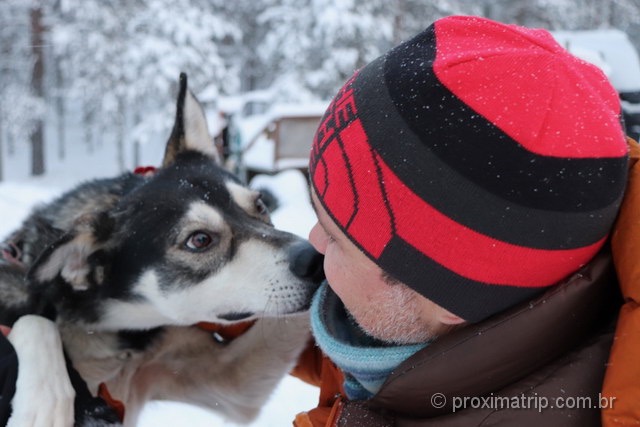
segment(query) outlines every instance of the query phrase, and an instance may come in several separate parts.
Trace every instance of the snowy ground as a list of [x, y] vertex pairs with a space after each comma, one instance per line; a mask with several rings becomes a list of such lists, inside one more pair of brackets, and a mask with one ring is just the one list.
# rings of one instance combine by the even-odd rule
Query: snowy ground
[[[48, 166], [49, 172], [42, 178], [27, 178], [28, 164], [28, 149], [23, 145], [13, 157], [5, 157], [4, 181], [0, 183], [0, 239], [19, 225], [32, 206], [49, 200], [79, 182], [88, 179], [113, 175], [117, 173], [112, 161], [114, 154], [108, 147], [102, 147], [99, 152], [89, 156], [83, 147], [70, 150], [64, 162], [52, 160]], [[280, 207], [273, 215], [273, 222], [278, 227], [306, 237], [314, 221], [315, 215], [310, 206], [304, 177], [296, 171], [287, 171], [273, 178], [265, 177], [256, 177], [254, 184], [270, 189], [279, 199]], [[318, 397], [317, 389], [290, 377], [284, 379], [258, 418], [249, 425], [263, 427], [280, 427], [290, 425], [296, 413], [314, 407]], [[216, 415], [197, 407], [171, 402], [154, 402], [145, 409], [139, 425], [143, 427], [175, 427], [180, 426], [199, 427], [236, 426]], [[160, 143], [156, 146], [144, 146], [142, 161], [150, 165], [158, 165], [163, 148]]]

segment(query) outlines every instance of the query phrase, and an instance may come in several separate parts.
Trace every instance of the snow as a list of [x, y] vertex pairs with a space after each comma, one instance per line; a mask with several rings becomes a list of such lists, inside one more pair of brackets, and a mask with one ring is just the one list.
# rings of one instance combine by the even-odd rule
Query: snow
[[258, 175], [251, 181], [250, 186], [257, 189], [267, 189], [278, 199], [279, 207], [272, 215], [272, 221], [275, 227], [281, 229], [285, 230], [306, 238], [315, 222], [316, 216], [311, 206], [306, 179], [300, 171], [296, 170], [286, 170], [274, 176]]
[[53, 198], [57, 193], [54, 189], [23, 183], [8, 182], [0, 185], [0, 212], [2, 212], [2, 220], [0, 223], [0, 235], [5, 236], [13, 230], [18, 227], [33, 206], [39, 202], [43, 203]]
[[[87, 154], [84, 146], [78, 146], [68, 153], [66, 161], [62, 162], [51, 159], [49, 166], [50, 173], [41, 178], [30, 178], [26, 176], [29, 151], [25, 145], [20, 147], [14, 156], [6, 157], [5, 182], [0, 182], [0, 239], [18, 227], [33, 206], [50, 200], [81, 181], [97, 177], [111, 176], [117, 174], [114, 163], [115, 149], [112, 145], [101, 147], [99, 151], [92, 155]], [[309, 196], [305, 178], [299, 171], [289, 170], [272, 177], [266, 176], [256, 176], [251, 184], [255, 188], [269, 189], [279, 200], [279, 208], [271, 215], [274, 226], [305, 237], [315, 222], [315, 215], [309, 203]], [[279, 385], [257, 419], [248, 426], [277, 427], [290, 425], [296, 413], [316, 407], [319, 390], [292, 377], [286, 377]], [[142, 427], [173, 427], [177, 426], [204, 427], [232, 427], [238, 425], [225, 420], [217, 414], [201, 408], [177, 402], [152, 402], [144, 410], [138, 425]], [[142, 159], [150, 164], [159, 164], [163, 146], [160, 140], [143, 147]]]
[[244, 164], [254, 170], [265, 171], [270, 171], [274, 170], [275, 145], [274, 141], [263, 134], [256, 137], [247, 148], [248, 148], [243, 154], [242, 160]]
[[[318, 395], [318, 389], [308, 385], [293, 377], [285, 377], [263, 409], [260, 415], [248, 426], [263, 427], [277, 427], [290, 426], [296, 414], [302, 411], [311, 409], [317, 405]], [[222, 426], [226, 427], [247, 426], [247, 424], [238, 424], [227, 421], [219, 416], [201, 408], [177, 402], [151, 402], [145, 407], [138, 427], [174, 427], [178, 426], [201, 427], [215, 427]]]
[[609, 29], [605, 30], [573, 31], [554, 31], [552, 34], [557, 41], [575, 55], [600, 67], [610, 80], [613, 86], [620, 92], [635, 92], [640, 90], [640, 60], [637, 51], [625, 33], [619, 30]]

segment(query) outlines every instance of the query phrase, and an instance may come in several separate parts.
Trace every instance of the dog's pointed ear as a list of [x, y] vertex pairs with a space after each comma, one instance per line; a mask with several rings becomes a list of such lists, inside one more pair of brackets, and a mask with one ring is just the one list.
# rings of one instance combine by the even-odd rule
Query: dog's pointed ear
[[166, 146], [163, 162], [163, 166], [167, 166], [174, 162], [177, 155], [181, 152], [189, 150], [200, 152], [219, 162], [217, 151], [214, 146], [213, 139], [210, 137], [205, 114], [201, 105], [193, 94], [188, 88], [187, 83], [187, 77], [185, 73], [180, 73], [179, 88], [174, 126]]
[[74, 291], [83, 291], [88, 289], [93, 285], [102, 283], [105, 279], [105, 266], [98, 262], [100, 258], [98, 255], [106, 245], [112, 229], [112, 219], [106, 214], [102, 214], [90, 219], [84, 218], [76, 224], [73, 231], [65, 235], [53, 244], [44, 250], [31, 267], [27, 276], [29, 283], [38, 286], [54, 282], [59, 278], [70, 286]]

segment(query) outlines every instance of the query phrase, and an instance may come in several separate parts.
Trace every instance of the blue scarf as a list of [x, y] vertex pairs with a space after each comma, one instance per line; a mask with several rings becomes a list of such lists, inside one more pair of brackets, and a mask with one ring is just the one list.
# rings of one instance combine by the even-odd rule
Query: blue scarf
[[390, 345], [375, 339], [364, 333], [348, 314], [341, 301], [325, 282], [315, 294], [311, 308], [311, 326], [316, 342], [322, 350], [345, 374], [344, 390], [350, 400], [361, 400], [368, 399], [377, 393], [388, 376], [393, 370], [412, 355], [428, 345], [428, 343], [409, 345]]

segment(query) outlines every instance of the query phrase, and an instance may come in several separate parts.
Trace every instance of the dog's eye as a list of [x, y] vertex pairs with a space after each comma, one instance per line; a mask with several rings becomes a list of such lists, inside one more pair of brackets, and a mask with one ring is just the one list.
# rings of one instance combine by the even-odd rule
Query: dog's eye
[[217, 243], [218, 237], [203, 231], [196, 231], [189, 236], [186, 241], [184, 245], [188, 250], [195, 252], [200, 252], [204, 251], [213, 245]]
[[257, 197], [255, 201], [255, 205], [257, 212], [261, 215], [267, 215], [269, 214], [269, 210], [267, 206], [260, 196], [258, 197]]

